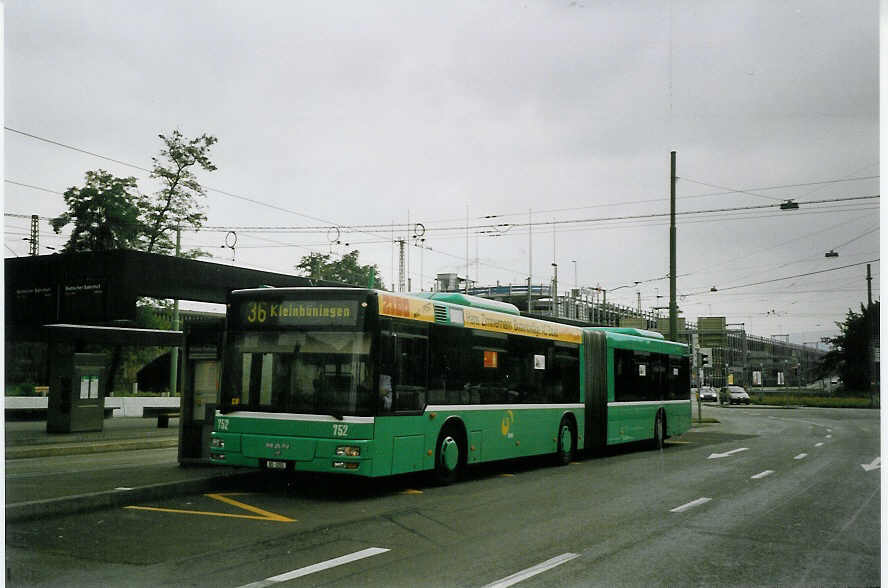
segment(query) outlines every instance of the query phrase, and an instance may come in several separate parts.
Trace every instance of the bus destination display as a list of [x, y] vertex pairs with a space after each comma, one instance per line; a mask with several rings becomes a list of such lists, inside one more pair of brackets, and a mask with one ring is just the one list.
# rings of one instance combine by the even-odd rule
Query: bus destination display
[[318, 326], [323, 325], [354, 326], [358, 325], [358, 300], [298, 300], [264, 301], [245, 301], [241, 303], [240, 312], [241, 323], [246, 326]]

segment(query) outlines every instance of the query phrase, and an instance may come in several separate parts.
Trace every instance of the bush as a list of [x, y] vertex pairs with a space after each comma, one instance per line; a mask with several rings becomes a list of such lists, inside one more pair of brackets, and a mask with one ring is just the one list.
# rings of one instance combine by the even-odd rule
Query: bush
[[[761, 402], [758, 395], [751, 396], [752, 404], [758, 404], [784, 406], [789, 405], [828, 408], [871, 408], [871, 397], [853, 396], [821, 396], [805, 395], [793, 393], [785, 394], [767, 394]], [[878, 394], [875, 398], [875, 408], [879, 408], [879, 399]]]
[[39, 396], [34, 391], [35, 384], [28, 382], [24, 383], [8, 384], [5, 387], [5, 396]]

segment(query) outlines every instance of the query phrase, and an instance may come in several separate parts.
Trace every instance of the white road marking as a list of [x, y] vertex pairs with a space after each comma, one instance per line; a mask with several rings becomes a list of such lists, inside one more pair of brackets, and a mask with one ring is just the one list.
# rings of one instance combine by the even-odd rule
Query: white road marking
[[870, 464], [860, 464], [864, 471], [871, 471], [875, 469], [879, 469], [881, 465], [880, 462], [880, 457], [876, 457]]
[[832, 438], [832, 436], [833, 435], [829, 434], [824, 437], [828, 439]]
[[516, 573], [487, 585], [483, 588], [504, 588], [513, 585], [538, 574], [558, 566], [579, 556], [579, 554], [571, 553], [564, 553], [539, 564]]
[[305, 576], [310, 574], [328, 569], [387, 552], [389, 549], [373, 547], [343, 556], [301, 568], [275, 576], [256, 582], [245, 585], [239, 588], [261, 588]]
[[116, 487], [115, 490], [118, 491], [130, 491], [134, 489], [131, 487]]
[[751, 476], [751, 479], [761, 479], [775, 473], [773, 470], [766, 470], [764, 471], [759, 473], [755, 475]]
[[670, 512], [682, 512], [689, 509], [706, 503], [712, 500], [711, 498], [707, 497], [702, 497], [681, 506], [671, 509]]
[[806, 453], [800, 453], [794, 457], [794, 460], [799, 460], [803, 459], [809, 455]]
[[740, 448], [736, 449], [723, 453], [714, 453], [709, 456], [708, 459], [713, 459], [725, 457], [730, 455], [748, 450], [748, 448]]
[[815, 444], [815, 447], [820, 447], [824, 445], [824, 443], [822, 442], [817, 442], [819, 443]]

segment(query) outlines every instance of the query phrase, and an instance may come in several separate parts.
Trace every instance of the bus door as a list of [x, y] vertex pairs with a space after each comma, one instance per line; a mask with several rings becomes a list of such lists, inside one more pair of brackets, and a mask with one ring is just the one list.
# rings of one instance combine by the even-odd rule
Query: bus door
[[588, 452], [594, 452], [604, 448], [607, 440], [607, 356], [606, 333], [601, 331], [583, 331], [583, 359], [585, 370], [585, 448]]

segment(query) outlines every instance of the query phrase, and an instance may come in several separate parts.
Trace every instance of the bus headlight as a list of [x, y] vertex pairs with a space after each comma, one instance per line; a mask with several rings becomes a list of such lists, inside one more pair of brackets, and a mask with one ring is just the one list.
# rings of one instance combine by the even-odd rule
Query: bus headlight
[[335, 455], [339, 456], [358, 457], [360, 456], [360, 447], [354, 446], [338, 446], [335, 451]]
[[210, 444], [212, 448], [215, 448], [222, 449], [225, 447], [225, 443], [223, 439], [219, 438], [212, 438]]
[[359, 465], [359, 462], [353, 462], [333, 461], [333, 468], [342, 469], [358, 469]]

